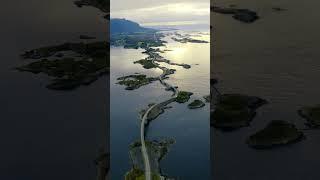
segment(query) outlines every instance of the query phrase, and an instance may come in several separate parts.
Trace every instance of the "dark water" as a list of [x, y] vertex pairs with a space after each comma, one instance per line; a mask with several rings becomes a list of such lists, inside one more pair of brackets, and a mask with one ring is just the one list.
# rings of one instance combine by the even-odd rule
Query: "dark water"
[[91, 8], [84, 8], [80, 9], [74, 6], [72, 0], [47, 0], [11, 1], [7, 0], [1, 3], [0, 11], [1, 25], [1, 47], [0, 74], [1, 82], [0, 109], [1, 115], [0, 138], [1, 145], [0, 156], [0, 179], [12, 180], [25, 179], [35, 180], [39, 179], [73, 179], [82, 180], [95, 179], [96, 169], [93, 162], [100, 147], [104, 147], [108, 138], [106, 133], [107, 123], [108, 96], [107, 77], [102, 78], [88, 87], [82, 87], [76, 90], [68, 92], [59, 92], [46, 89], [45, 86], [48, 82], [48, 78], [43, 75], [36, 75], [18, 72], [11, 69], [24, 63], [19, 56], [24, 50], [62, 43], [68, 41], [77, 41], [80, 34], [96, 35], [100, 40], [105, 40], [106, 34], [106, 22], [102, 21], [98, 10]]
[[[233, 132], [223, 133], [211, 128], [212, 160], [213, 177], [217, 180], [237, 180], [241, 179], [254, 180], [279, 180], [286, 179], [299, 180], [303, 179], [310, 180], [320, 179], [317, 169], [320, 164], [320, 157], [318, 153], [320, 149], [319, 141], [320, 137], [320, 131], [305, 131], [307, 139], [299, 143], [270, 150], [256, 151], [247, 147], [245, 140], [248, 136], [265, 126], [269, 121], [279, 119], [295, 123], [299, 128], [303, 128], [303, 120], [296, 112], [301, 106], [319, 104], [320, 100], [318, 78], [320, 74], [320, 53], [318, 49], [320, 37], [319, 33], [320, 27], [317, 22], [319, 16], [318, 12], [319, 2], [313, 0], [305, 2], [294, 0], [264, 1], [243, 0], [239, 1], [231, 0], [218, 0], [212, 4], [223, 6], [234, 4], [241, 8], [247, 8], [257, 11], [261, 19], [251, 24], [244, 24], [235, 20], [229, 15], [212, 14], [212, 24], [215, 29], [213, 47], [214, 56], [212, 66], [212, 75], [220, 80], [218, 87], [223, 93], [240, 93], [257, 96], [267, 99], [270, 103], [258, 110], [257, 115], [250, 127]], [[278, 12], [272, 11], [273, 6], [287, 9], [287, 11]]]
[[[129, 155], [129, 145], [133, 142], [140, 139], [140, 126], [139, 111], [145, 108], [151, 103], [158, 103], [171, 98], [172, 92], [165, 91], [165, 88], [158, 81], [133, 91], [124, 90], [124, 86], [115, 84], [117, 78], [125, 75], [129, 75], [137, 72], [145, 74], [149, 76], [158, 76], [163, 72], [158, 69], [143, 69], [141, 65], [132, 63], [147, 56], [140, 53], [144, 50], [135, 50], [119, 48], [111, 48], [111, 72], [110, 77], [111, 87], [111, 99], [110, 103], [111, 107], [111, 117], [110, 121], [111, 131], [111, 179], [123, 179], [125, 173], [129, 171], [132, 166]], [[187, 108], [187, 103], [183, 104], [171, 103], [172, 108], [168, 109], [149, 125], [146, 139], [151, 140], [166, 137], [175, 139], [176, 143], [172, 145], [168, 154], [160, 163], [162, 172], [169, 177], [177, 177], [184, 180], [203, 179], [203, 180], [210, 179], [210, 151], [209, 104], [200, 109], [191, 110]], [[166, 37], [164, 40], [168, 41], [167, 49], [173, 50], [160, 55], [169, 59], [173, 62], [191, 64], [191, 69], [185, 69], [181, 67], [171, 66], [164, 63], [159, 63], [163, 66], [177, 69], [175, 74], [169, 76], [167, 82], [178, 86], [180, 90], [195, 92], [189, 101], [189, 103], [196, 99], [203, 99], [202, 96], [209, 94], [209, 66], [210, 44], [183, 44], [175, 42]], [[203, 38], [208, 40], [210, 36], [206, 35]]]

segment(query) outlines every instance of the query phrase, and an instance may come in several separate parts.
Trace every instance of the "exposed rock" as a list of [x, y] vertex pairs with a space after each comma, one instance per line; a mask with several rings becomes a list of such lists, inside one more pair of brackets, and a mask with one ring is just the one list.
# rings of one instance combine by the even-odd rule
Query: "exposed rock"
[[250, 147], [260, 149], [269, 148], [280, 145], [284, 145], [300, 141], [304, 137], [303, 133], [298, 130], [294, 125], [282, 120], [273, 120], [263, 129], [252, 135], [247, 139], [247, 143]]

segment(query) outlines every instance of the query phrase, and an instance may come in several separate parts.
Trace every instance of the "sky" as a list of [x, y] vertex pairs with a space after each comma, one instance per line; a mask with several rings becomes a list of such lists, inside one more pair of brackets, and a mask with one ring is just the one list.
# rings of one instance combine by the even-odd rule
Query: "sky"
[[206, 24], [206, 25], [210, 24], [210, 0], [147, 0], [111, 0], [111, 18], [123, 18], [137, 22], [145, 26], [156, 26], [161, 25], [165, 26], [176, 25], [185, 25]]

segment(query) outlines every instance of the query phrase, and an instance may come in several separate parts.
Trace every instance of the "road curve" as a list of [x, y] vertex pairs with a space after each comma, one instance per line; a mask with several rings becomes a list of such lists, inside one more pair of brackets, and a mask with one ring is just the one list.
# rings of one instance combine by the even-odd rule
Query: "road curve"
[[[155, 104], [148, 108], [142, 118], [140, 128], [140, 135], [141, 147], [141, 151], [143, 158], [145, 170], [145, 180], [152, 180], [151, 177], [151, 172], [150, 161], [147, 149], [145, 142], [145, 125], [148, 118], [148, 116], [151, 110], [157, 106], [161, 105], [162, 102]], [[152, 60], [152, 63], [162, 70], [163, 70], [163, 74], [160, 75], [159, 78], [160, 83], [164, 86], [168, 88], [171, 88], [174, 93], [172, 98], [169, 99], [176, 98], [178, 95], [178, 89], [168, 83], [164, 82], [163, 79], [166, 76], [165, 71], [162, 67], [161, 69], [160, 66], [158, 64], [154, 63], [154, 60]]]

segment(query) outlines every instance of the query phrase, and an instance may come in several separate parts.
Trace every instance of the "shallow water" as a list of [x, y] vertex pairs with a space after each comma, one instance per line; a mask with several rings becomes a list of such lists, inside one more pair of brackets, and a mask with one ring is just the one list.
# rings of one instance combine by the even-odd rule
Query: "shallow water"
[[[161, 102], [170, 98], [173, 92], [164, 91], [166, 90], [158, 81], [133, 91], [124, 90], [124, 86], [116, 85], [116, 78], [125, 75], [129, 75], [137, 72], [146, 74], [150, 76], [156, 76], [161, 75], [162, 71], [155, 69], [144, 70], [141, 65], [132, 63], [146, 56], [141, 54], [142, 50], [134, 50], [119, 48], [111, 48], [111, 153], [111, 179], [119, 179], [123, 178], [124, 174], [131, 169], [131, 165], [128, 152], [130, 143], [140, 138], [140, 121], [138, 117], [138, 112], [149, 104], [155, 102]], [[185, 180], [198, 178], [205, 179], [210, 179], [210, 146], [209, 133], [210, 135], [209, 120], [209, 106], [208, 102], [204, 108], [193, 110], [187, 108], [187, 103], [183, 104], [171, 103], [172, 108], [167, 110], [155, 120], [150, 123], [148, 130], [147, 139], [156, 139], [160, 137], [168, 137], [173, 138], [177, 141], [170, 149], [170, 151], [160, 165], [162, 172], [170, 177], [178, 177]], [[196, 93], [189, 99], [189, 103], [193, 100], [209, 94], [209, 58], [210, 44], [183, 44], [171, 41], [167, 36], [164, 40], [169, 40], [166, 49], [174, 50], [159, 54], [173, 62], [180, 63], [186, 63], [192, 65], [191, 69], [184, 69], [178, 66], [173, 66], [160, 63], [161, 65], [177, 69], [176, 73], [169, 76], [168, 83], [178, 86], [180, 90], [189, 91]]]
[[[317, 104], [320, 102], [319, 94], [320, 86], [316, 83], [320, 73], [318, 43], [320, 26], [316, 23], [318, 19], [318, 1], [311, 1], [307, 2], [282, 0], [278, 1], [255, 1], [251, 0], [231, 1], [218, 0], [213, 3], [220, 6], [226, 6], [233, 4], [240, 8], [248, 8], [257, 12], [262, 18], [251, 24], [245, 24], [235, 20], [231, 16], [212, 13], [212, 24], [214, 28], [213, 56], [212, 69], [212, 76], [219, 79], [218, 88], [224, 93], [240, 93], [257, 96], [267, 99], [270, 103], [258, 109], [256, 117], [250, 127], [233, 132], [223, 133], [211, 128], [212, 134], [211, 138], [213, 162], [212, 166], [214, 178], [218, 180], [251, 179], [271, 180], [290, 179], [296, 180], [305, 179], [319, 179], [320, 177], [315, 167], [319, 165], [320, 159], [318, 155], [320, 148], [318, 141], [320, 137], [320, 132], [314, 131], [305, 132], [307, 139], [299, 143], [285, 147], [281, 147], [270, 150], [260, 151], [253, 150], [247, 147], [245, 140], [248, 136], [265, 126], [269, 121], [279, 119], [295, 123], [299, 128], [303, 128], [303, 119], [298, 116], [297, 111], [301, 106]], [[287, 11], [275, 12], [271, 7], [279, 7], [287, 9]]]

